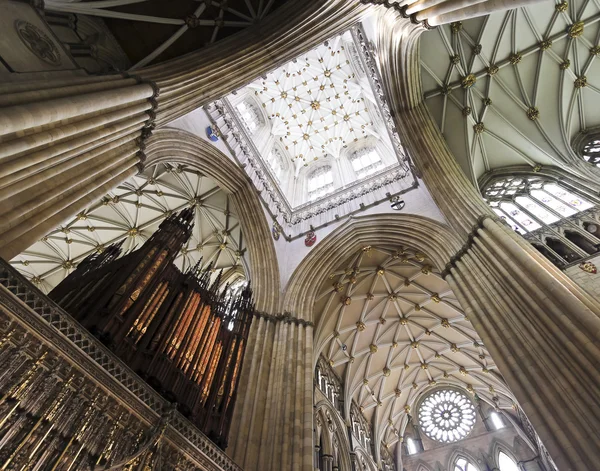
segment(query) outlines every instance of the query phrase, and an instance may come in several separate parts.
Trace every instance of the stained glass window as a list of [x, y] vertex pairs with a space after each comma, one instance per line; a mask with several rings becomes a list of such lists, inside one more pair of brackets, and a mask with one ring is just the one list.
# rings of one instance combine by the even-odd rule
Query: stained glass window
[[566, 217], [571, 216], [594, 206], [591, 202], [542, 177], [529, 176], [527, 177], [510, 177], [495, 181], [484, 189], [483, 194], [494, 212], [508, 223], [514, 230], [523, 234], [557, 222]]
[[419, 408], [419, 421], [422, 429], [427, 436], [437, 441], [449, 443], [463, 439], [470, 433], [475, 423], [475, 409], [470, 399], [464, 394], [456, 390], [449, 389], [435, 391], [426, 397]]
[[352, 166], [358, 178], [362, 178], [376, 172], [378, 170], [383, 167], [383, 163], [379, 155], [374, 148], [365, 148], [353, 153], [350, 158]]
[[499, 470], [502, 471], [519, 471], [519, 468], [516, 462], [510, 458], [507, 454], [501, 451], [499, 454], [498, 460]]
[[313, 200], [323, 196], [333, 191], [334, 190], [333, 173], [330, 166], [324, 166], [318, 168], [309, 175], [307, 180], [308, 190], [308, 196], [309, 200]]

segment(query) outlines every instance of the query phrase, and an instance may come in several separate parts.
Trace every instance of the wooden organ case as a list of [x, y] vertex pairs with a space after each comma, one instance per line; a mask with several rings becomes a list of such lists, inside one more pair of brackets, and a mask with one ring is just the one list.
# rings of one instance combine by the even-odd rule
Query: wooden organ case
[[154, 388], [169, 400], [217, 445], [225, 449], [236, 396], [237, 383], [241, 371], [248, 334], [254, 313], [251, 291], [249, 285], [237, 296], [227, 296], [226, 290], [220, 291], [220, 273], [211, 284], [212, 266], [201, 272], [198, 264], [183, 274], [172, 262], [192, 234], [194, 209], [189, 208], [167, 218], [141, 248], [120, 258], [121, 245], [110, 246], [105, 251], [88, 256], [49, 296], [71, 314], [85, 327], [111, 349]]

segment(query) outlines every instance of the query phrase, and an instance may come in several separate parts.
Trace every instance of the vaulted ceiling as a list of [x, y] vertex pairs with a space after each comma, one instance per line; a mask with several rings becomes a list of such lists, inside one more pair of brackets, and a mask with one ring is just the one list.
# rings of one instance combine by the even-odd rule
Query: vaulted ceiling
[[340, 157], [342, 150], [352, 143], [370, 137], [389, 141], [367, 73], [354, 44], [351, 33], [349, 32], [327, 41], [247, 86], [265, 112], [270, 124], [271, 133], [297, 168], [309, 165], [326, 156]]
[[462, 387], [491, 401], [497, 400], [500, 407], [511, 407], [510, 394], [489, 354], [449, 287], [425, 256], [409, 248], [369, 246], [359, 250], [335, 271], [320, 292], [314, 311], [316, 328], [315, 335], [315, 351], [328, 360], [344, 384], [346, 405], [354, 400], [374, 427], [376, 444], [380, 441], [389, 445], [397, 443], [417, 398], [425, 391], [442, 384], [450, 384]]
[[424, 97], [433, 116], [467, 176], [474, 182], [487, 170], [512, 165], [550, 165], [572, 168], [572, 163], [578, 158], [570, 144], [578, 133], [600, 125], [600, 14], [600, 3], [596, 0], [576, 0], [537, 3], [530, 6], [450, 25], [444, 25], [422, 35], [420, 48]]
[[236, 212], [227, 193], [217, 186], [214, 181], [191, 169], [163, 164], [151, 168], [120, 185], [102, 199], [56, 229], [15, 258], [10, 262], [43, 291], [48, 292], [73, 271], [79, 262], [92, 252], [102, 250], [111, 244], [123, 241], [123, 254], [141, 246], [156, 230], [163, 219], [171, 213], [191, 206], [195, 207], [195, 218], [192, 236], [174, 262], [182, 271], [192, 266], [202, 257], [202, 267], [207, 268], [212, 262], [215, 275], [223, 269], [224, 281], [232, 281], [248, 272], [244, 258], [245, 244]]

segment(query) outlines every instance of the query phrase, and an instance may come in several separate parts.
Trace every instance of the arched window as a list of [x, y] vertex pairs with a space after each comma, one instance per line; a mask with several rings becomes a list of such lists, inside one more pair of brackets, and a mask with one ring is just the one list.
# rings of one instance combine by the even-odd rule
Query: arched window
[[498, 466], [500, 471], [519, 471], [519, 468], [516, 462], [505, 453], [500, 451], [498, 458]]
[[494, 181], [484, 189], [483, 194], [495, 213], [508, 222], [515, 231], [524, 234], [554, 223], [579, 212], [594, 207], [592, 203], [553, 182], [540, 178], [542, 177], [509, 177]]
[[498, 413], [493, 411], [490, 415], [490, 419], [495, 430], [500, 430], [498, 429], [504, 428], [504, 423], [502, 419]]
[[248, 132], [252, 134], [264, 123], [259, 112], [254, 105], [248, 102], [244, 101], [236, 105], [236, 108], [238, 112], [242, 122]]
[[593, 137], [584, 144], [582, 150], [582, 156], [586, 161], [599, 167], [600, 167], [600, 136]]
[[374, 148], [369, 148], [367, 147], [354, 152], [350, 156], [350, 161], [358, 179], [362, 178], [374, 173], [378, 170], [383, 167], [383, 163], [379, 155]]
[[411, 455], [416, 454], [418, 450], [417, 445], [413, 439], [409, 437], [408, 439], [407, 437], [407, 444], [406, 442], [408, 454]]
[[280, 151], [277, 147], [273, 147], [273, 148], [266, 158], [266, 161], [271, 171], [277, 182], [281, 183], [281, 181], [284, 169], [284, 158]]
[[592, 128], [577, 134], [572, 143], [574, 149], [577, 154], [586, 161], [591, 164], [600, 167], [600, 128]]
[[310, 174], [307, 179], [308, 200], [310, 201], [318, 198], [330, 193], [334, 190], [333, 175], [332, 168], [329, 166], [323, 166], [318, 168]]
[[454, 471], [478, 471], [478, 469], [471, 463], [466, 459], [461, 457], [455, 461]]

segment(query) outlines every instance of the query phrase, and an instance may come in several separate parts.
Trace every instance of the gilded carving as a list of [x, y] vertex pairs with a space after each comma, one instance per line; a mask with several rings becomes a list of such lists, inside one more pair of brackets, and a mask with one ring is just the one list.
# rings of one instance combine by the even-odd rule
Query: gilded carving
[[537, 107], [529, 107], [526, 113], [528, 118], [533, 121], [537, 120], [539, 116], [539, 111]]
[[474, 74], [470, 74], [462, 78], [461, 84], [463, 88], [467, 89], [472, 87], [476, 82], [476, 77]]
[[580, 21], [573, 24], [567, 29], [567, 33], [569, 37], [573, 38], [577, 38], [581, 36], [583, 34], [584, 30], [584, 21]]

